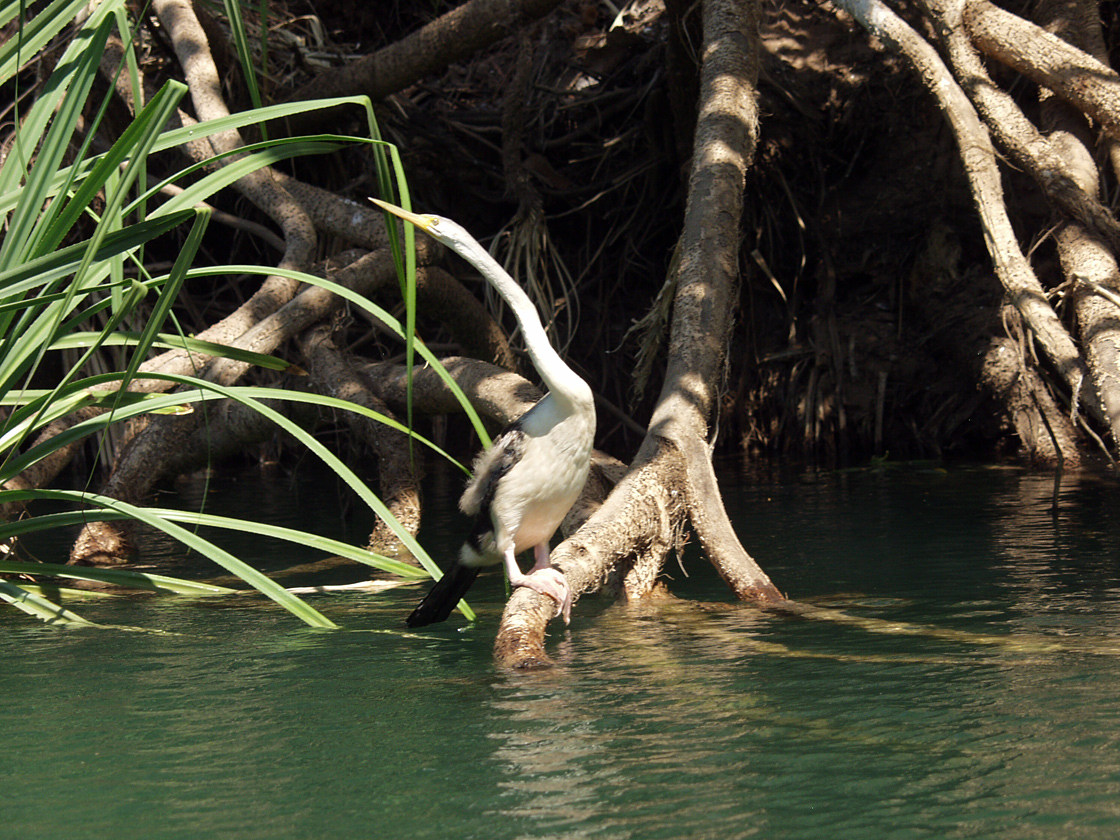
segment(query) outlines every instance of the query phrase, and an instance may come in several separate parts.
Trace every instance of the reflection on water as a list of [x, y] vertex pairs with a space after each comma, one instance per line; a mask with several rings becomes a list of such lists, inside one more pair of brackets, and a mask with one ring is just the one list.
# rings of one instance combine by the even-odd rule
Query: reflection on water
[[[744, 659], [735, 649], [735, 631], [697, 632], [697, 623], [710, 623], [712, 616], [689, 605], [662, 604], [657, 609], [619, 609], [608, 612], [579, 642], [560, 647], [559, 658], [571, 660], [566, 669], [545, 676], [503, 675], [496, 685], [497, 695], [489, 705], [495, 714], [497, 748], [492, 757], [503, 772], [502, 788], [520, 795], [497, 813], [547, 830], [548, 836], [621, 838], [681, 835], [682, 826], [692, 826], [688, 836], [734, 837], [744, 835], [749, 827], [738, 789], [755, 776], [743, 746], [764, 720], [766, 704], [756, 691], [736, 686], [727, 680]], [[740, 611], [734, 625], [748, 636], [759, 615]]]
[[[314, 603], [351, 632], [307, 631], [260, 599], [213, 602], [130, 600], [83, 608], [94, 620], [170, 630], [167, 636], [42, 628], [2, 611], [0, 689], [10, 709], [0, 783], [6, 797], [0, 837], [103, 836], [186, 837], [631, 838], [1114, 837], [1120, 829], [1120, 538], [1112, 513], [1120, 496], [1111, 478], [1066, 480], [1053, 513], [1050, 477], [1016, 471], [908, 468], [829, 474], [725, 474], [722, 485], [742, 539], [784, 591], [814, 606], [844, 613], [849, 623], [767, 614], [729, 601], [722, 583], [697, 555], [668, 570], [677, 599], [623, 608], [589, 598], [579, 604], [570, 631], [555, 626], [549, 649], [560, 665], [547, 673], [509, 674], [492, 667], [489, 650], [504, 593], [497, 577], [483, 578], [471, 596], [484, 621], [466, 628], [459, 619], [417, 635], [360, 632], [399, 628], [420, 590], [315, 597]], [[454, 550], [459, 523], [429, 519], [427, 541], [441, 551]], [[309, 560], [248, 544], [273, 568]]]
[[[592, 661], [574, 666], [579, 677], [552, 675], [547, 683], [516, 676], [505, 677], [491, 706], [496, 714], [494, 759], [512, 801], [495, 812], [541, 830], [533, 836], [610, 837], [882, 836], [886, 828], [898, 836], [1053, 836], [1053, 826], [1064, 826], [1062, 836], [1094, 836], [1092, 825], [1117, 827], [1119, 782], [1114, 668], [1107, 662], [1020, 661], [1013, 656], [931, 655], [929, 663], [875, 659], [786, 658], [752, 653], [750, 643], [736, 644], [736, 635], [788, 636], [735, 616], [719, 622], [718, 634], [694, 626], [714, 618], [685, 613], [639, 622], [621, 615], [578, 646]], [[849, 644], [817, 629], [800, 632], [797, 647], [847, 651]], [[996, 828], [1009, 818], [1018, 821], [1016, 829]]]

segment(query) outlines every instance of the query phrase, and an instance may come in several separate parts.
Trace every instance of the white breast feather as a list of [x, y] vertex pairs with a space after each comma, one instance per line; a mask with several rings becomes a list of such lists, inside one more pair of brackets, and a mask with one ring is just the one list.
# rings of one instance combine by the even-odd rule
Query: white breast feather
[[[584, 415], [562, 412], [554, 401], [547, 396], [515, 425], [523, 435], [517, 443], [520, 457], [499, 478], [489, 502], [490, 517], [495, 528], [494, 547], [499, 557], [511, 543], [518, 553], [550, 539], [582, 490], [588, 474], [593, 431]], [[488, 484], [485, 473], [502, 468], [501, 459], [507, 454], [498, 440], [492, 448], [479, 457], [475, 465], [475, 477], [464, 493], [459, 505], [464, 512], [477, 515], [482, 509]]]

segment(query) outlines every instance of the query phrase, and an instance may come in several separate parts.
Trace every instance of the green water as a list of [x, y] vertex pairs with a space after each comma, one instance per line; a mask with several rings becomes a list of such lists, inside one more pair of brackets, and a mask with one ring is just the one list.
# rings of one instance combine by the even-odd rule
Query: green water
[[[568, 632], [554, 624], [549, 648], [560, 666], [546, 673], [508, 674], [492, 666], [490, 648], [503, 595], [496, 577], [482, 579], [471, 596], [482, 621], [469, 628], [458, 618], [417, 638], [371, 631], [397, 630], [421, 591], [314, 596], [313, 602], [348, 630], [312, 632], [258, 598], [212, 601], [134, 599], [79, 607], [92, 620], [165, 630], [175, 635], [46, 628], [10, 609], [0, 611], [0, 693], [6, 710], [0, 776], [0, 838], [289, 838], [1075, 838], [1120, 836], [1120, 532], [1115, 519], [1120, 493], [1112, 478], [1067, 481], [1053, 517], [1050, 478], [1012, 470], [911, 468], [836, 474], [723, 476], [728, 504], [744, 542], [789, 595], [881, 623], [863, 627], [769, 615], [729, 602], [720, 582], [696, 554], [666, 568], [681, 602], [623, 609], [589, 597], [578, 604]], [[320, 486], [294, 494], [244, 478], [212, 488], [223, 513], [268, 494], [280, 521], [309, 517], [335, 536], [366, 526], [341, 522], [335, 492]], [[246, 558], [270, 569], [310, 559], [243, 542], [231, 544]], [[451, 546], [458, 522], [432, 515], [426, 541]], [[884, 631], [893, 625], [962, 631], [957, 640]], [[171, 565], [191, 566], [168, 546]]]

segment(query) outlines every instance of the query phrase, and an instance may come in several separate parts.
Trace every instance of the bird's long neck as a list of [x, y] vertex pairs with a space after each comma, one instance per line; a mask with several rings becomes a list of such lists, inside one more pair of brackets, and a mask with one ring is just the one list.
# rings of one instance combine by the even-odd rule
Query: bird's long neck
[[534, 366], [553, 397], [570, 403], [575, 410], [593, 411], [593, 398], [591, 390], [587, 383], [567, 365], [550, 343], [533, 303], [525, 291], [506, 273], [486, 250], [476, 244], [471, 249], [478, 268], [511, 308], [521, 328], [527, 351]]

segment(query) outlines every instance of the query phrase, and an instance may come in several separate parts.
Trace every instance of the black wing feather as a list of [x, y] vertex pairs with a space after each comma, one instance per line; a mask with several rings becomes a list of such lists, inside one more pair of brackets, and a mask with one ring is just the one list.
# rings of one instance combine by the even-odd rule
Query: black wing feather
[[[489, 510], [500, 481], [523, 457], [527, 437], [520, 422], [527, 414], [511, 423], [475, 461], [472, 478], [460, 501], [460, 508], [469, 515], [475, 516], [475, 522], [466, 545], [477, 554], [485, 553], [485, 545], [493, 530]], [[457, 559], [406, 620], [408, 627], [420, 627], [446, 620], [473, 583], [479, 572], [479, 566], [469, 566]]]
[[473, 516], [486, 516], [500, 481], [522, 458], [527, 437], [520, 425], [520, 421], [515, 421], [499, 435], [488, 449], [481, 453], [474, 463], [473, 476], [460, 500], [460, 508], [463, 512]]
[[456, 561], [440, 579], [406, 620], [408, 626], [414, 628], [445, 621], [475, 580], [479, 572], [478, 567], [468, 567]]

